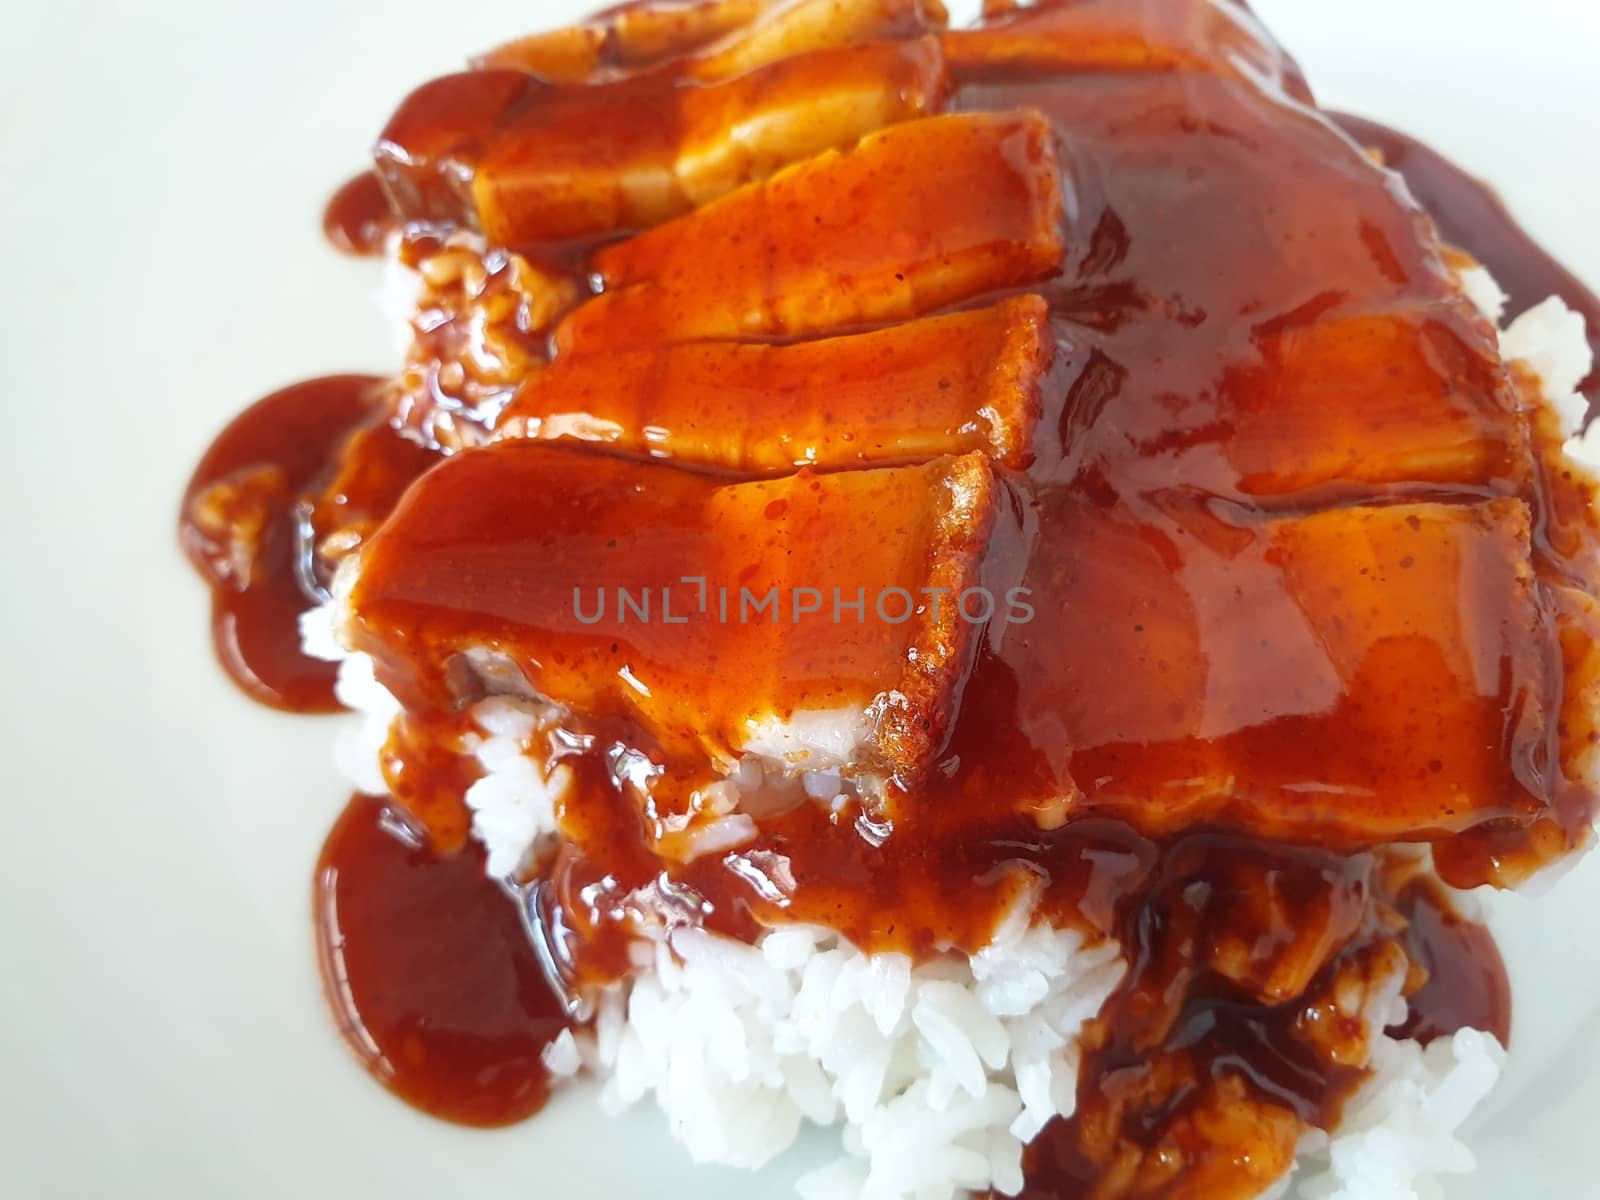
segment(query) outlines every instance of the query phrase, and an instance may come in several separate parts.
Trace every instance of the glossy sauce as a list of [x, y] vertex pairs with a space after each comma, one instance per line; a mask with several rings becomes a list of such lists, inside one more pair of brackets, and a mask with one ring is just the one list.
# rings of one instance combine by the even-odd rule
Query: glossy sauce
[[188, 556], [212, 586], [213, 641], [220, 660], [234, 681], [254, 698], [273, 707], [300, 712], [331, 712], [340, 707], [332, 692], [336, 666], [303, 655], [298, 624], [300, 614], [317, 602], [305, 495], [326, 473], [353, 430], [376, 416], [381, 379], [351, 375], [311, 380], [271, 394], [241, 414], [214, 442], [195, 471], [185, 492], [179, 535]]
[[397, 719], [380, 753], [380, 766], [393, 804], [403, 811], [432, 850], [442, 854], [455, 853], [468, 843], [472, 816], [465, 800], [467, 790], [482, 776], [481, 767], [469, 751], [464, 736], [474, 729], [464, 718], [431, 723], [405, 714]]
[[398, 226], [378, 174], [369, 170], [356, 175], [338, 189], [325, 208], [323, 218], [323, 231], [328, 242], [342, 252], [356, 256], [376, 256], [382, 252], [385, 240]]
[[[1400, 132], [1373, 121], [1346, 114], [1332, 114], [1332, 119], [1362, 145], [1380, 151], [1386, 164], [1403, 175], [1409, 188], [1438, 225], [1442, 236], [1452, 244], [1466, 249], [1492, 273], [1508, 297], [1507, 314], [1516, 315], [1555, 295], [1585, 318], [1590, 345], [1600, 363], [1600, 297], [1520, 227], [1496, 191], [1429, 147]], [[1591, 418], [1600, 404], [1600, 372], [1597, 368], [1579, 387], [1589, 401]]]
[[328, 552], [348, 553], [394, 505], [407, 485], [436, 459], [436, 452], [406, 437], [383, 419], [383, 379], [349, 374], [315, 379], [273, 393], [242, 413], [216, 439], [190, 479], [180, 514], [180, 540], [191, 560], [212, 586], [213, 640], [221, 662], [237, 685], [261, 703], [291, 712], [330, 713], [341, 707], [333, 693], [337, 666], [302, 653], [299, 616], [325, 601], [334, 563]]
[[1400, 909], [1408, 921], [1405, 938], [1409, 958], [1426, 976], [1421, 988], [1408, 997], [1412, 1009], [1406, 1022], [1390, 1032], [1392, 1036], [1413, 1039], [1424, 1045], [1467, 1027], [1490, 1032], [1509, 1048], [1512, 1029], [1512, 995], [1505, 965], [1493, 937], [1485, 927], [1459, 915], [1450, 901], [1424, 880], [1408, 886], [1399, 897]]
[[549, 1095], [549, 1081], [540, 1057], [544, 1047], [568, 1025], [564, 1006], [550, 989], [525, 929], [517, 898], [485, 875], [483, 853], [474, 846], [446, 856], [424, 846], [417, 830], [381, 800], [354, 797], [328, 837], [317, 868], [314, 906], [320, 956], [329, 999], [346, 1039], [368, 1070], [399, 1096], [424, 1111], [461, 1124], [496, 1127], [523, 1119], [540, 1109]]
[[[905, 786], [890, 829], [861, 808], [797, 804], [763, 818], [754, 842], [685, 864], [658, 859], [660, 811], [617, 783], [617, 753], [661, 748], [626, 718], [571, 722], [591, 748], [561, 752], [578, 780], [562, 814], [565, 844], [542, 872], [532, 901], [561, 986], [578, 991], [626, 971], [630, 894], [670, 888], [714, 929], [745, 939], [787, 919], [829, 924], [865, 950], [903, 950], [920, 960], [979, 947], [1029, 879], [1048, 878], [1042, 915], [1122, 944], [1132, 969], [1087, 1044], [1078, 1118], [1053, 1126], [1030, 1153], [1030, 1195], [1084, 1197], [1113, 1162], [1144, 1163], [1140, 1196], [1187, 1196], [1164, 1171], [1184, 1162], [1212, 1200], [1243, 1194], [1308, 1125], [1328, 1127], [1359, 1079], [1359, 1022], [1328, 1022], [1325, 995], [1341, 978], [1371, 983], [1399, 958], [1419, 980], [1404, 1033], [1424, 1041], [1468, 1024], [1507, 1036], [1510, 992], [1491, 939], [1430, 892], [1389, 892], [1372, 847], [1398, 836], [1431, 842], [1459, 884], [1511, 878], [1566, 851], [1586, 830], [1594, 798], [1559, 779], [1557, 589], [1568, 568], [1542, 517], [1577, 485], [1539, 481], [1539, 446], [1486, 323], [1461, 302], [1422, 212], [1318, 115], [1220, 70], [1066, 72], [984, 60], [975, 43], [950, 106], [961, 111], [1037, 108], [1057, 127], [1065, 208], [1063, 274], [1036, 289], [1048, 301], [1057, 361], [1044, 387], [1036, 458], [998, 475], [1006, 501], [985, 572], [1042, 598], [1034, 624], [985, 633], [933, 770]], [[512, 903], [482, 876], [476, 849], [439, 857], [466, 829], [457, 713], [437, 696], [390, 742], [390, 782], [435, 839], [425, 850], [387, 833], [375, 801], [356, 801], [330, 839], [318, 881], [326, 967], [346, 1035], [391, 1087], [430, 1112], [481, 1125], [517, 1119], [543, 1101], [537, 1051], [561, 1026]], [[426, 453], [487, 437], [518, 376], [539, 368], [553, 330], [591, 292], [587, 269], [630, 252], [544, 246], [539, 269], [571, 271], [559, 304], [503, 318], [512, 348], [501, 361], [459, 336], [500, 320], [457, 296], [438, 300], [398, 425], [468, 431]], [[451, 78], [412, 94], [395, 120], [412, 132], [407, 218], [440, 223], [461, 216], [458, 182], [504, 113], [540, 103], [556, 85], [499, 69]], [[1531, 303], [1553, 287], [1576, 306], [1590, 304], [1475, 183], [1409, 148], [1393, 159], [1452, 235]], [[492, 609], [492, 550], [508, 521], [461, 503], [482, 560], [469, 579], [442, 557], [407, 585], [421, 615], [387, 630], [414, 653], [429, 616]], [[342, 451], [343, 475], [399, 442], [383, 433], [346, 442], [327, 413], [271, 495], [281, 516]], [[196, 480], [279, 459], [277, 419], [224, 437]], [[718, 249], [658, 235], [682, 295], [720, 268]], [[518, 610], [494, 642], [531, 660], [554, 619]], [[553, 518], [539, 553], [598, 552], [590, 531]], [[429, 458], [423, 455], [367, 503], [358, 543]], [[514, 299], [519, 259], [492, 248], [478, 272]], [[1255, 1166], [1228, 1158], [1237, 1114], [1254, 1114]], [[487, 372], [472, 403], [437, 381], [449, 369]], [[1200, 781], [1266, 780], [1230, 807]], [[591, 321], [601, 355], [638, 331]], [[624, 632], [604, 653], [631, 667], [645, 658]], [[1297, 72], [1274, 54], [1285, 94], [1304, 95]], [[1385, 611], [1419, 618], [1404, 636], [1382, 623]], [[1408, 529], [1428, 529], [1425, 551], [1402, 549]], [[706, 469], [685, 436], [677, 466]], [[668, 544], [639, 570], [679, 562]], [[336, 228], [366, 230], [359, 203]], [[704, 767], [657, 753], [664, 771]]]
[[1199, 835], [1166, 846], [1145, 888], [1119, 908], [1119, 937], [1130, 962], [1129, 976], [1087, 1032], [1075, 1115], [1048, 1126], [1026, 1151], [1027, 1197], [1067, 1200], [1097, 1196], [1107, 1177], [1125, 1180], [1123, 1195], [1142, 1197], [1202, 1196], [1212, 1200], [1255, 1194], [1290, 1164], [1301, 1128], [1331, 1126], [1364, 1073], [1339, 1062], [1364, 1060], [1367, 1033], [1363, 1021], [1343, 1015], [1329, 999], [1338, 990], [1367, 986], [1369, 970], [1392, 962], [1397, 953], [1373, 926], [1374, 857], [1266, 848], [1254, 843]]

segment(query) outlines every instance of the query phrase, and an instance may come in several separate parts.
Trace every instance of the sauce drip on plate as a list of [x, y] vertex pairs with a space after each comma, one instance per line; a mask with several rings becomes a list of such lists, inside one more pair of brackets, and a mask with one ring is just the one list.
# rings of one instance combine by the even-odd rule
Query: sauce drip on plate
[[324, 209], [323, 230], [328, 242], [342, 252], [356, 256], [374, 256], [382, 253], [386, 237], [396, 229], [397, 223], [379, 176], [369, 169], [353, 177], [337, 190]]
[[393, 1092], [428, 1113], [466, 1125], [498, 1127], [535, 1113], [546, 1101], [550, 1086], [540, 1054], [568, 1024], [565, 1009], [548, 984], [523, 923], [516, 896], [485, 875], [482, 851], [472, 847], [444, 856], [429, 848], [403, 815], [378, 799], [355, 796], [329, 835], [318, 863], [314, 901], [319, 949], [328, 996], [346, 1040], [366, 1067]]
[[219, 660], [235, 682], [253, 698], [274, 708], [303, 713], [336, 712], [341, 706], [334, 695], [335, 665], [304, 654], [298, 620], [304, 612], [325, 600], [331, 567], [320, 538], [337, 530], [345, 551], [358, 544], [359, 534], [387, 514], [407, 484], [432, 462], [433, 452], [402, 437], [381, 418], [383, 379], [362, 375], [339, 375], [305, 381], [267, 396], [235, 418], [210, 446], [186, 487], [180, 515], [180, 541], [192, 562], [211, 585], [214, 641]]
[[315, 600], [306, 494], [323, 476], [356, 427], [374, 418], [381, 379], [352, 375], [314, 379], [271, 394], [240, 414], [214, 442], [194, 472], [184, 497], [179, 533], [186, 553], [212, 586], [214, 644], [220, 661], [236, 683], [255, 699], [276, 708], [302, 712], [331, 712], [340, 707], [332, 692], [336, 666], [304, 655], [297, 620]]

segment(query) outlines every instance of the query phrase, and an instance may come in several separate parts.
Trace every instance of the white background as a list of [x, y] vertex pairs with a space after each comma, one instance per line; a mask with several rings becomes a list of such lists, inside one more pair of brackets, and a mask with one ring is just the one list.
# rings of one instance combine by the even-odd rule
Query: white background
[[[355, 168], [393, 105], [412, 85], [500, 39], [574, 14], [570, 3], [397, 1], [342, 7], [306, 0], [268, 4], [9, 1], [0, 14], [0, 408], [11, 432], [0, 475], [4, 836], [0, 836], [0, 1197], [336, 1197], [750, 1195], [731, 1173], [689, 1173], [653, 1115], [606, 1125], [578, 1095], [521, 1129], [483, 1135], [431, 1122], [392, 1100], [347, 1059], [323, 1010], [311, 954], [308, 897], [316, 848], [344, 797], [328, 763], [328, 722], [277, 717], [238, 697], [208, 658], [205, 593], [179, 560], [172, 529], [185, 474], [217, 428], [244, 403], [297, 377], [394, 366], [387, 333], [369, 300], [375, 272], [326, 250], [317, 233], [321, 202]], [[1600, 8], [1583, 0], [1256, 0], [1328, 102], [1387, 119], [1420, 134], [1500, 185], [1533, 230], [1600, 283], [1600, 229], [1595, 222]], [[1513, 901], [1497, 920], [1518, 974], [1518, 1056], [1498, 1113], [1481, 1132], [1482, 1174], [1448, 1190], [1451, 1200], [1587, 1196], [1590, 1116], [1599, 1106], [1600, 865], [1588, 864], [1538, 907]]]

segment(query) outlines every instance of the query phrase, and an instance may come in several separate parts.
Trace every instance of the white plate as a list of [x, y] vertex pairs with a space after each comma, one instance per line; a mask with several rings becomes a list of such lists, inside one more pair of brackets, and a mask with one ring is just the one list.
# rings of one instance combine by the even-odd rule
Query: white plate
[[[284, 0], [272, 5], [11, 0], [0, 12], [0, 232], [6, 281], [0, 305], [0, 379], [14, 447], [0, 470], [0, 528], [5, 529], [3, 776], [9, 822], [0, 851], [0, 1197], [327, 1197], [781, 1195], [782, 1170], [752, 1189], [740, 1175], [690, 1170], [653, 1114], [608, 1124], [575, 1095], [524, 1127], [486, 1135], [432, 1122], [391, 1099], [347, 1058], [321, 1005], [307, 908], [314, 855], [345, 794], [329, 766], [329, 722], [273, 716], [238, 697], [208, 657], [205, 595], [178, 556], [172, 529], [181, 484], [212, 433], [245, 402], [293, 379], [340, 369], [384, 371], [396, 361], [370, 297], [373, 268], [336, 257], [318, 238], [321, 201], [355, 167], [394, 103], [412, 86], [498, 39], [575, 14], [573, 3], [392, 1], [379, 6]], [[1502, 187], [1530, 227], [1593, 279], [1600, 280], [1594, 75], [1600, 13], [1585, 0], [1341, 0], [1257, 0], [1329, 100], [1417, 131]], [[1518, 982], [1516, 1047], [1510, 1076], [1478, 1138], [1482, 1173], [1449, 1189], [1451, 1200], [1590, 1196], [1587, 1132], [1600, 1101], [1600, 863], [1590, 862], [1538, 904], [1506, 903], [1497, 921]]]

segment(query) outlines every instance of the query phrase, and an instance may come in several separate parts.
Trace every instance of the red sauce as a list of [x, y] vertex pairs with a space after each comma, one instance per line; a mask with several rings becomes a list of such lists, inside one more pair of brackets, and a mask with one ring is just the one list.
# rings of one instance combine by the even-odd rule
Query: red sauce
[[381, 753], [380, 764], [392, 801], [404, 811], [436, 851], [452, 854], [467, 843], [472, 818], [464, 794], [483, 772], [466, 748], [462, 736], [472, 728], [469, 720], [459, 718], [431, 724], [407, 715], [398, 719]]
[[1251, 1196], [1287, 1170], [1303, 1127], [1331, 1127], [1364, 1072], [1339, 1063], [1365, 1060], [1366, 1023], [1341, 1013], [1331, 998], [1340, 987], [1364, 987], [1392, 967], [1397, 952], [1371, 928], [1374, 858], [1272, 848], [1235, 840], [1197, 835], [1166, 846], [1148, 887], [1119, 908], [1119, 936], [1130, 963], [1129, 975], [1088, 1032], [1074, 1117], [1054, 1122], [1028, 1147], [1026, 1196], [1040, 1200], [1098, 1197], [1107, 1178], [1122, 1180], [1127, 1197]]
[[483, 854], [475, 846], [444, 856], [426, 847], [415, 829], [381, 800], [357, 796], [338, 820], [323, 849], [316, 875], [314, 913], [326, 991], [349, 1046], [384, 1086], [423, 1111], [466, 1125], [500, 1126], [524, 1119], [540, 1109], [549, 1095], [549, 1081], [540, 1057], [545, 1046], [569, 1024], [563, 1005], [548, 985], [525, 929], [518, 897], [485, 876]]
[[1506, 968], [1492, 934], [1485, 927], [1460, 916], [1434, 886], [1423, 880], [1408, 886], [1400, 896], [1400, 907], [1408, 922], [1404, 940], [1414, 970], [1419, 969], [1427, 975], [1422, 987], [1407, 998], [1411, 1008], [1406, 1022], [1390, 1032], [1393, 1037], [1414, 1039], [1424, 1045], [1468, 1027], [1489, 1032], [1509, 1048], [1512, 1028], [1512, 996]]
[[439, 452], [387, 419], [358, 425], [338, 447], [314, 490], [306, 496], [312, 530], [318, 539], [312, 571], [319, 585], [327, 585], [339, 559], [355, 551], [388, 515], [411, 483], [439, 460]]
[[355, 176], [337, 190], [324, 209], [323, 231], [330, 244], [343, 253], [358, 256], [373, 256], [381, 254], [386, 237], [397, 228], [397, 221], [376, 171], [368, 170]]
[[272, 707], [299, 712], [332, 712], [340, 707], [333, 694], [335, 666], [303, 655], [297, 619], [317, 601], [305, 495], [327, 472], [353, 429], [371, 421], [377, 413], [379, 379], [351, 374], [312, 380], [273, 393], [242, 413], [216, 439], [196, 469], [184, 494], [179, 536], [190, 559], [212, 586], [213, 640], [220, 661], [236, 683], [252, 697]]
[[[1508, 297], [1508, 314], [1513, 316], [1554, 295], [1585, 318], [1590, 344], [1600, 363], [1600, 297], [1519, 226], [1494, 187], [1476, 178], [1428, 146], [1404, 134], [1373, 121], [1346, 114], [1332, 114], [1332, 118], [1361, 145], [1379, 150], [1386, 164], [1403, 175], [1410, 190], [1438, 225], [1444, 239], [1468, 251], [1494, 275]], [[1600, 372], [1597, 368], [1579, 388], [1589, 401], [1591, 418], [1600, 404]]]

